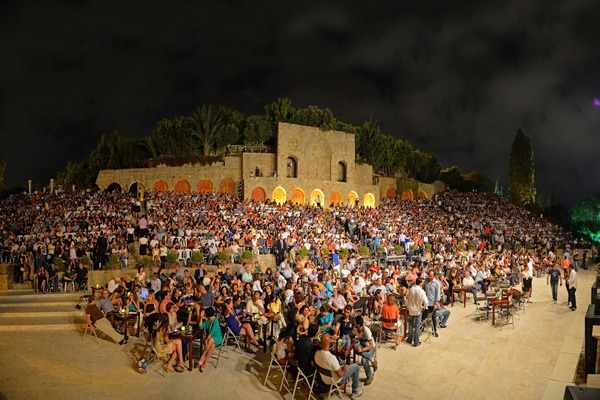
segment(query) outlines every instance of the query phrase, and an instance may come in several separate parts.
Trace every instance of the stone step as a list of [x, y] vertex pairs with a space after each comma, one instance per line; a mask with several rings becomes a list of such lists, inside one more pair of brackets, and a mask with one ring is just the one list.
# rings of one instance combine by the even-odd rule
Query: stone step
[[77, 316], [70, 316], [38, 317], [34, 318], [28, 317], [15, 317], [11, 316], [4, 318], [0, 318], [0, 331], [15, 331], [38, 330], [73, 329], [83, 329], [86, 324], [86, 318], [83, 311], [80, 311]]
[[0, 319], [10, 317], [39, 317], [62, 316], [75, 316], [81, 314], [81, 310], [75, 309], [75, 303], [59, 303], [46, 307], [34, 304], [35, 305], [27, 304], [22, 304], [18, 306], [4, 307], [6, 306], [0, 306]]

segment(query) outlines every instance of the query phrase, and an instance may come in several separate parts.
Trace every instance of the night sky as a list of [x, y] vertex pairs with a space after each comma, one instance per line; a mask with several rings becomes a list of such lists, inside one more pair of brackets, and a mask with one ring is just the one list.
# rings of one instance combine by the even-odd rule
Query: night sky
[[0, 1], [0, 157], [7, 162], [6, 186], [26, 185], [28, 178], [44, 184], [70, 161], [85, 161], [102, 134], [118, 130], [126, 136], [150, 135], [158, 119], [189, 114], [200, 104], [224, 105], [250, 115], [263, 113], [263, 106], [281, 97], [289, 97], [297, 108], [312, 105], [331, 109], [339, 120], [359, 125], [372, 116], [387, 134], [410, 141], [415, 148], [436, 153], [444, 166], [458, 165], [464, 173], [477, 168], [506, 187], [510, 146], [519, 127], [533, 140], [537, 190], [547, 195], [553, 190], [568, 204], [599, 189], [600, 171], [597, 161], [600, 148], [600, 108], [593, 105], [600, 92], [600, 0], [548, 1], [402, 1], [370, 2], [164, 1], [5, 1]]

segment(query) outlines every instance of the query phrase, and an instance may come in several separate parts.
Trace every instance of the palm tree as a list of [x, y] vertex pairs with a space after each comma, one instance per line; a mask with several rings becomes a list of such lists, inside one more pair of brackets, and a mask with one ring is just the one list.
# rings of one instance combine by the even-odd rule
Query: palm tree
[[158, 158], [158, 151], [155, 136], [151, 135], [142, 138], [138, 143], [138, 145], [146, 150], [150, 156], [150, 158], [154, 159]]
[[226, 126], [226, 121], [221, 110], [213, 113], [212, 106], [203, 105], [202, 107], [198, 107], [190, 118], [192, 125], [192, 132], [194, 136], [198, 138], [202, 147], [203, 155], [208, 156], [211, 148], [213, 147], [217, 137]]

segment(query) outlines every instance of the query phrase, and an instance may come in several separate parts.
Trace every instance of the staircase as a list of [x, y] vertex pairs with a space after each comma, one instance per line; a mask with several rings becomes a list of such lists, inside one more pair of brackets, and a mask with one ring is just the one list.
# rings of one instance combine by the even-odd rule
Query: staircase
[[62, 293], [36, 294], [31, 287], [31, 284], [22, 284], [28, 288], [22, 288], [20, 284], [16, 289], [0, 292], [0, 331], [45, 330], [76, 329], [83, 329], [87, 323], [84, 311], [85, 302], [81, 310], [75, 308], [83, 293]]

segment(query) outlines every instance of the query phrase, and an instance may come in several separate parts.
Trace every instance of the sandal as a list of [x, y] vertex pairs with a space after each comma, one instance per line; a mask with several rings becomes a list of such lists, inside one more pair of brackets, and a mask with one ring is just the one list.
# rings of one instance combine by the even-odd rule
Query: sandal
[[205, 368], [201, 365], [199, 365], [199, 369], [200, 373], [204, 373], [205, 372]]
[[174, 367], [175, 371], [181, 373], [179, 372], [184, 372], [184, 368], [183, 366], [178, 364], [178, 365]]
[[171, 366], [167, 366], [165, 369], [167, 373], [174, 373], [175, 371], [175, 369]]

